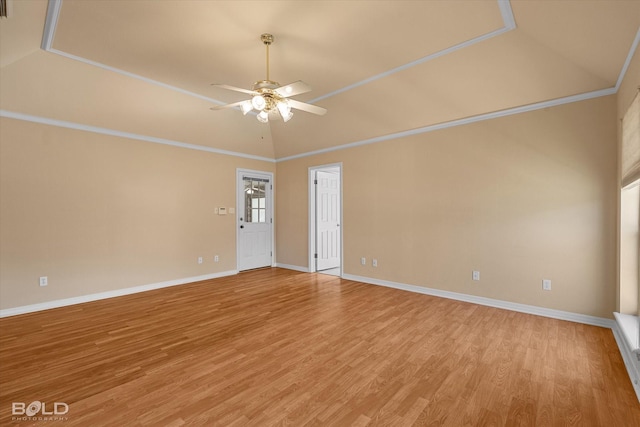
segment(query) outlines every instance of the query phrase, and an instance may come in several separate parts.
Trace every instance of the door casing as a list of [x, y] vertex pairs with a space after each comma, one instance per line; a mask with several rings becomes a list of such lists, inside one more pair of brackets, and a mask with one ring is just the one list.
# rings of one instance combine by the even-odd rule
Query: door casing
[[342, 162], [309, 167], [308, 172], [309, 215], [308, 226], [309, 231], [308, 264], [308, 272], [317, 272], [317, 267], [315, 258], [316, 244], [316, 200], [314, 179], [315, 181], [316, 171], [328, 169], [338, 169], [340, 178], [339, 182], [340, 196], [340, 210], [339, 214], [340, 222], [340, 230], [339, 234], [340, 246], [340, 276], [342, 277], [343, 273], [344, 257], [344, 240], [343, 201], [343, 173]]

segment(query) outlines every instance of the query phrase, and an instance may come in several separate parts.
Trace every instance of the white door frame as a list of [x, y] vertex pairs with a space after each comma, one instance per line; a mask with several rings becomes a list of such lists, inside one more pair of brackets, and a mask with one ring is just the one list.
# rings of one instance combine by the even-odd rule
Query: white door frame
[[240, 271], [240, 224], [239, 220], [240, 216], [245, 214], [242, 211], [241, 201], [238, 196], [240, 194], [239, 177], [243, 174], [257, 174], [269, 176], [271, 186], [271, 199], [267, 207], [267, 212], [272, 220], [271, 225], [271, 266], [275, 267], [275, 260], [276, 256], [275, 251], [275, 233], [274, 200], [275, 188], [274, 175], [272, 172], [238, 168], [237, 167], [235, 176], [236, 188], [236, 213], [235, 218], [236, 240], [236, 271]]
[[340, 225], [339, 237], [340, 243], [340, 278], [343, 274], [344, 255], [343, 244], [343, 177], [342, 162], [338, 163], [328, 164], [310, 167], [308, 169], [309, 206], [308, 210], [309, 214], [308, 227], [309, 231], [308, 264], [308, 272], [317, 272], [315, 256], [316, 246], [316, 210], [315, 187], [314, 183], [316, 171], [332, 168], [338, 168], [340, 176], [339, 182], [340, 198], [340, 213], [339, 211]]

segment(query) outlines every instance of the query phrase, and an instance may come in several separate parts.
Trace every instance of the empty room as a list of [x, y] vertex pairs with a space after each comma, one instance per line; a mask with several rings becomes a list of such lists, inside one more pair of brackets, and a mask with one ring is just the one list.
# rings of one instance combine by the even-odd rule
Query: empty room
[[211, 0], [0, 0], [0, 425], [27, 426], [412, 426], [640, 426], [639, 235], [640, 207], [640, 0], [217, 1]]

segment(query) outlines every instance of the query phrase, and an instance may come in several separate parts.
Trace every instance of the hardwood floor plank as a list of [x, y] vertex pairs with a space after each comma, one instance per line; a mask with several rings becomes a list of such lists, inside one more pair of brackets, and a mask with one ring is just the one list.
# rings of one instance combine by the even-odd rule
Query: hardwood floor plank
[[640, 408], [610, 330], [359, 283], [331, 276], [266, 268], [233, 276], [41, 312], [0, 319], [0, 425], [40, 425], [37, 420], [12, 421], [11, 402], [64, 402], [70, 406], [66, 421], [47, 425], [82, 426], [257, 426], [274, 425], [307, 426], [497, 425], [546, 426], [565, 425], [640, 426]]

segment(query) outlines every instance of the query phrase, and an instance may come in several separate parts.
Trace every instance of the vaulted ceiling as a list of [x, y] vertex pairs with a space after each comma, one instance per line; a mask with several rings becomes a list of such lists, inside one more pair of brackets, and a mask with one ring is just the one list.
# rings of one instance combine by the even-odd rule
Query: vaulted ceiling
[[[614, 93], [640, 37], [640, 1], [503, 1], [499, 0], [419, 1], [159, 1], [36, 0], [13, 2], [12, 17], [0, 21], [0, 104], [4, 116], [36, 118], [158, 142], [173, 143], [280, 160], [301, 154], [375, 141], [490, 116], [496, 112], [520, 111], [536, 104], [547, 105]], [[271, 78], [283, 84], [303, 79], [314, 90], [293, 98], [329, 109], [324, 117], [297, 111], [289, 122], [273, 121], [265, 125], [235, 109], [211, 111], [210, 106], [243, 100], [247, 96], [210, 86], [218, 82], [249, 89], [255, 81], [265, 78], [265, 51], [259, 36], [267, 31], [276, 37], [270, 49]]]

